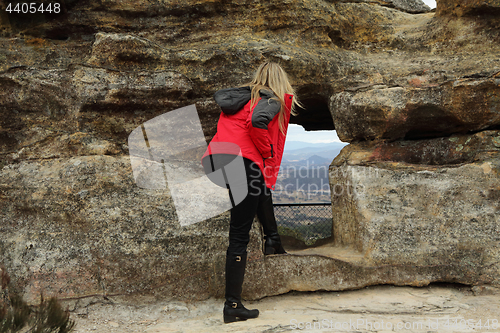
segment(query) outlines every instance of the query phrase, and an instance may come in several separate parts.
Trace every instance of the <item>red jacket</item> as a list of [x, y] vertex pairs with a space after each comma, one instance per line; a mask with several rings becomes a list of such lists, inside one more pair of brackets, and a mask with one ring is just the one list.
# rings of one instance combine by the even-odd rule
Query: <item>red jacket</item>
[[[274, 189], [282, 158], [292, 103], [293, 95], [285, 94], [284, 98], [286, 109], [283, 126], [285, 133], [281, 133], [278, 122], [281, 103], [271, 98], [275, 95], [271, 92], [266, 90], [260, 90], [260, 98], [255, 106], [250, 109], [250, 102], [251, 91], [250, 87], [239, 87], [220, 90], [214, 94], [215, 101], [220, 105], [223, 112], [220, 116], [217, 127], [217, 131], [201, 160], [211, 154], [236, 154], [254, 161], [259, 167], [263, 173], [267, 188]], [[229, 145], [213, 144], [217, 143], [228, 142], [239, 146], [239, 152], [234, 151]]]

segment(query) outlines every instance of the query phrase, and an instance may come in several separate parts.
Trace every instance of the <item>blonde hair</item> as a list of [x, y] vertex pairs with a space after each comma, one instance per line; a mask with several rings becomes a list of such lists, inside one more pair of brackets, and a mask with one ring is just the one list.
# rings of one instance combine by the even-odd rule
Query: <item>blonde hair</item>
[[285, 107], [284, 94], [290, 94], [294, 96], [290, 112], [295, 116], [298, 114], [295, 108], [303, 106], [295, 95], [295, 91], [289, 81], [286, 73], [279, 64], [272, 62], [268, 62], [266, 61], [260, 65], [256, 72], [252, 81], [247, 85], [251, 86], [251, 107], [256, 104], [260, 96], [259, 92], [263, 89], [272, 91], [276, 97], [271, 98], [279, 101], [281, 105], [278, 121], [280, 130], [283, 134], [284, 130], [284, 123]]

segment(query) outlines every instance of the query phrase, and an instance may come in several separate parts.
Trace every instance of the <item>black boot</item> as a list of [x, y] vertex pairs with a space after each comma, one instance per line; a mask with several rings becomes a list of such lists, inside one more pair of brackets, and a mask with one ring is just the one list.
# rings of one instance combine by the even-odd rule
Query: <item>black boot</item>
[[241, 297], [242, 287], [246, 265], [247, 253], [241, 254], [236, 254], [231, 252], [227, 252], [226, 261], [226, 289], [225, 296], [226, 300], [224, 306], [223, 315], [224, 319], [224, 323], [246, 320], [250, 318], [257, 318], [259, 314], [258, 309], [249, 310], [244, 307], [241, 302]]
[[265, 236], [264, 250], [264, 254], [266, 255], [279, 254], [286, 254], [286, 252], [283, 247], [281, 243], [280, 235], [278, 233]]
[[274, 209], [271, 194], [266, 192], [259, 197], [259, 201], [257, 211], [257, 215], [260, 222], [263, 227], [265, 243], [264, 246], [264, 255], [275, 254], [285, 254], [286, 252], [282, 246], [280, 236], [277, 229], [276, 218], [275, 220]]

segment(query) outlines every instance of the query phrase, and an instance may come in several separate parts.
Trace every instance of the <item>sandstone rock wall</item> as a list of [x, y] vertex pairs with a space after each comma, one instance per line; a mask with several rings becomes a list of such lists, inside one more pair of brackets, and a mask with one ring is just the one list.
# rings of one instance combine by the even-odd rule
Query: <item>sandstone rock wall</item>
[[437, 14], [441, 16], [449, 15], [460, 16], [483, 15], [498, 15], [500, 8], [500, 2], [493, 0], [480, 1], [474, 0], [462, 0], [456, 1], [448, 0], [444, 0], [437, 3]]
[[144, 122], [166, 112], [195, 103], [207, 141], [214, 134], [219, 111], [211, 97], [217, 89], [246, 82], [263, 59], [278, 61], [287, 71], [306, 109], [291, 120], [309, 130], [336, 129], [343, 140], [351, 142], [330, 167], [332, 194], [338, 188], [364, 188], [363, 196], [347, 191], [332, 197], [334, 240], [326, 246], [287, 256], [262, 257], [259, 225], [253, 226], [245, 293], [246, 298], [256, 298], [297, 290], [341, 290], [382, 283], [421, 285], [434, 281], [453, 281], [471, 284], [497, 283], [498, 189], [499, 72], [498, 17], [489, 15], [458, 15], [447, 1], [439, 1], [436, 15], [417, 1], [280, 1], [271, 3], [252, 0], [216, 1], [64, 1], [59, 14], [7, 14], [2, 8], [0, 48], [0, 260], [29, 299], [35, 300], [40, 291], [62, 297], [82, 297], [94, 295], [151, 295], [155, 297], [202, 298], [223, 295], [223, 267], [227, 235], [227, 213], [188, 227], [180, 227], [169, 192], [141, 189], [134, 183], [126, 137]]

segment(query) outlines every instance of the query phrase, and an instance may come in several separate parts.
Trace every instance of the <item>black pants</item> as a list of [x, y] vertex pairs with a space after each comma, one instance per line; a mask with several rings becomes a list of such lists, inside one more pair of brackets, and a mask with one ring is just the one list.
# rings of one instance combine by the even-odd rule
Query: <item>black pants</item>
[[248, 193], [244, 200], [231, 209], [228, 252], [240, 254], [245, 253], [249, 242], [249, 235], [253, 221], [258, 212], [259, 218], [263, 216], [274, 216], [271, 191], [266, 185], [261, 171], [256, 163], [248, 159], [244, 158], [244, 162], [247, 179]]
[[[272, 194], [270, 190], [266, 185], [261, 171], [258, 165], [249, 159], [243, 157], [243, 161], [246, 175], [246, 180], [231, 185], [236, 186], [241, 194], [241, 186], [246, 187], [247, 191], [246, 197], [240, 202], [235, 205], [231, 210], [228, 253], [241, 254], [246, 253], [247, 246], [249, 241], [249, 233], [251, 229], [254, 218], [257, 215], [263, 227], [265, 235], [277, 234], [277, 230], [272, 199]], [[206, 157], [202, 162], [206, 173], [208, 174], [226, 166], [235, 159], [235, 155], [223, 154], [218, 154], [211, 157]], [[216, 183], [220, 186], [224, 186], [228, 184]], [[232, 199], [231, 190], [230, 189], [230, 195]]]

